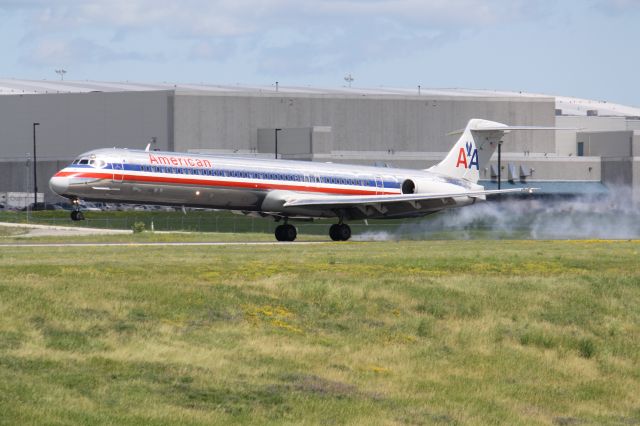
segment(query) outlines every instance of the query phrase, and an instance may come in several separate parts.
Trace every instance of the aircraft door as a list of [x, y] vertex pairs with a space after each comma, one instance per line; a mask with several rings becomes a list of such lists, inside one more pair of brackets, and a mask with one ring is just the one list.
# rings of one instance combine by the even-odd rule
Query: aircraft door
[[124, 162], [122, 161], [115, 161], [111, 164], [113, 164], [113, 170], [112, 181], [116, 183], [120, 183], [123, 181], [124, 175]]
[[376, 194], [380, 195], [381, 194], [384, 192], [384, 187], [383, 180], [382, 176], [375, 176], [376, 192]]

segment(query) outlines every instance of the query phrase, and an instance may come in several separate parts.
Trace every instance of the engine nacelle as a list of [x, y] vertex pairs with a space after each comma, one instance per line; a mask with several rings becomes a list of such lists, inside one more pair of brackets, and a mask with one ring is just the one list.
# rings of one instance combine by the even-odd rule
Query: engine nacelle
[[403, 194], [417, 194], [440, 193], [449, 193], [466, 192], [473, 189], [480, 190], [484, 189], [481, 186], [472, 184], [467, 188], [448, 182], [443, 182], [442, 180], [430, 179], [406, 179], [402, 181], [401, 188]]
[[407, 179], [402, 182], [401, 190], [402, 188], [402, 194], [413, 194], [417, 193], [416, 188], [417, 190], [416, 185], [414, 181], [410, 179]]

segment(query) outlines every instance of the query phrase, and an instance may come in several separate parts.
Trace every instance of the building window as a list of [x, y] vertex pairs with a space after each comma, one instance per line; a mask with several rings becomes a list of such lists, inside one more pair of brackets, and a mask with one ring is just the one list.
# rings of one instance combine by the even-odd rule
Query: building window
[[577, 156], [584, 156], [584, 142], [577, 142]]

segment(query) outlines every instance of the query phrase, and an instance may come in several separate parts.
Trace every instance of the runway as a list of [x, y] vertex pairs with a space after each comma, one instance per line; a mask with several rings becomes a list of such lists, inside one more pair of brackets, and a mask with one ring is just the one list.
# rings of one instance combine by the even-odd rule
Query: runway
[[332, 241], [313, 241], [291, 242], [282, 242], [274, 241], [272, 242], [146, 242], [128, 243], [124, 242], [84, 243], [8, 243], [6, 244], [0, 243], [0, 248], [36, 247], [105, 247], [109, 246], [118, 247], [134, 247], [143, 246], [147, 247], [160, 246], [277, 246], [300, 245], [307, 245], [328, 244]]

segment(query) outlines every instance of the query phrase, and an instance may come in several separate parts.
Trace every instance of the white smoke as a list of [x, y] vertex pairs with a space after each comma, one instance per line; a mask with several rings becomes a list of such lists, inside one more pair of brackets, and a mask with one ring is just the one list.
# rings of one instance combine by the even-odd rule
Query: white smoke
[[540, 239], [631, 239], [640, 238], [640, 209], [632, 203], [631, 191], [627, 188], [619, 188], [610, 191], [607, 195], [589, 196], [580, 196], [572, 198], [512, 198], [485, 202], [466, 207], [441, 212], [418, 221], [413, 221], [402, 224], [393, 232], [372, 230], [356, 234], [353, 240], [370, 241], [409, 239], [459, 239], [482, 238], [492, 239], [505, 238]]

